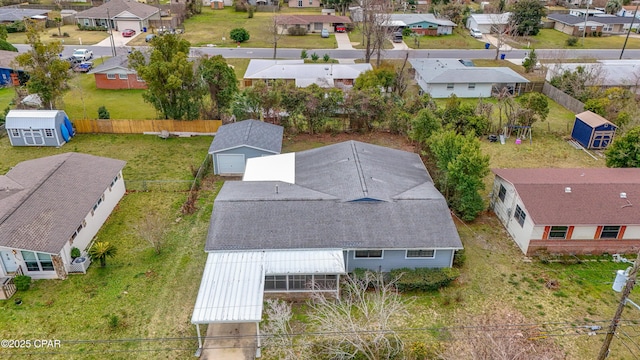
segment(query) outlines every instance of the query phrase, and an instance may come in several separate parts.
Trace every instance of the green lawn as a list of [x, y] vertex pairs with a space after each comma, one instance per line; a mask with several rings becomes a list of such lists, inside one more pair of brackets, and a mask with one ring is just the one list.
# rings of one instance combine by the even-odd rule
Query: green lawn
[[[58, 28], [47, 28], [41, 35], [41, 40], [43, 43], [47, 43], [55, 41], [59, 41], [64, 45], [92, 45], [97, 43], [106, 38], [109, 34], [105, 31], [80, 31], [76, 25], [65, 25], [60, 28], [62, 33], [68, 33], [70, 37], [57, 37], [58, 33]], [[7, 41], [13, 44], [27, 44], [26, 33], [22, 32], [23, 33], [12, 33], [8, 34]]]
[[407, 37], [404, 38], [404, 42], [412, 49], [484, 49], [484, 43], [473, 38], [467, 32], [455, 31], [452, 35], [431, 36]]
[[[571, 36], [553, 29], [541, 29], [539, 34], [533, 37], [513, 38], [508, 44], [521, 48], [526, 48], [529, 44], [531, 48], [540, 49], [622, 49], [625, 40], [624, 36], [593, 37], [579, 38], [577, 45], [569, 48], [566, 44], [566, 40]], [[640, 49], [640, 39], [630, 37], [626, 46], [627, 49]]]
[[15, 92], [14, 88], [10, 87], [0, 88], [0, 111], [4, 111], [4, 109], [11, 105], [15, 97]]

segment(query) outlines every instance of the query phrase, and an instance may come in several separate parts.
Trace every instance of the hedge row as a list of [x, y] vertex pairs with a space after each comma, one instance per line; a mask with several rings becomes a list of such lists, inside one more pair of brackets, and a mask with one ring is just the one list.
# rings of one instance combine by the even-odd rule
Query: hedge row
[[400, 279], [396, 282], [396, 286], [399, 291], [434, 291], [447, 286], [459, 277], [460, 273], [458, 269], [452, 268], [441, 268], [437, 269], [427, 268], [418, 268], [416, 269], [403, 268], [390, 271], [391, 278], [396, 278], [400, 276]]

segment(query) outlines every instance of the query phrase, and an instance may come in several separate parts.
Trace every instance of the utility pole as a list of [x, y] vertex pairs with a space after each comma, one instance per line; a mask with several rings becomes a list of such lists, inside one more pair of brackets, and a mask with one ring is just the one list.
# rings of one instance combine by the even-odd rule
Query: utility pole
[[638, 270], [640, 267], [640, 251], [639, 251], [633, 267], [629, 273], [629, 277], [624, 288], [618, 307], [611, 322], [603, 344], [596, 360], [604, 360], [608, 355], [609, 351], [609, 347], [614, 336], [623, 311], [629, 296], [635, 284]]
[[619, 59], [622, 59], [624, 51], [626, 47], [630, 34], [632, 30], [633, 26], [635, 20], [638, 15], [638, 11], [640, 6], [640, 1], [636, 1], [636, 8], [634, 13], [633, 14], [632, 21], [628, 30]]
[[582, 46], [584, 46], [584, 42], [586, 35], [587, 22], [589, 11], [589, 6], [592, 0], [587, 0], [587, 6], [585, 14], [584, 25], [583, 29]]
[[111, 26], [111, 20], [109, 12], [109, 9], [107, 9], [107, 23], [110, 41], [111, 48], [112, 52], [112, 56], [116, 57], [116, 52], [115, 45], [113, 37], [113, 30]]

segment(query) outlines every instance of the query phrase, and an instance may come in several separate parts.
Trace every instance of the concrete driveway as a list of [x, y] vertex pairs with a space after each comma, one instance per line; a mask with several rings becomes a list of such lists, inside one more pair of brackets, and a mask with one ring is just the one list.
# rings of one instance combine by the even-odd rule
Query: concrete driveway
[[[134, 38], [138, 36], [141, 36], [142, 32], [138, 32], [132, 37], [126, 38], [122, 36], [121, 32], [114, 30], [113, 31], [113, 38], [115, 45], [116, 48], [126, 46], [127, 43]], [[109, 47], [111, 46], [110, 39], [108, 36], [107, 38], [106, 38], [95, 45], [93, 46], [100, 46]]]
[[337, 44], [339, 50], [354, 50], [354, 49], [350, 41], [349, 37], [347, 33], [334, 33]]
[[212, 323], [208, 325], [207, 336], [203, 345], [203, 349], [200, 360], [251, 360], [255, 359], [256, 345], [256, 323]]
[[393, 48], [393, 50], [408, 50], [410, 49], [404, 41], [403, 41], [400, 43], [392, 42]]

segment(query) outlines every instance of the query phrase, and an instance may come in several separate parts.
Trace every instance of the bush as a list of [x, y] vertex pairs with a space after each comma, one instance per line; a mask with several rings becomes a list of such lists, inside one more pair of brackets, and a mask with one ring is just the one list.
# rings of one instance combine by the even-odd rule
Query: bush
[[10, 33], [24, 32], [27, 30], [23, 21], [17, 21], [7, 26], [6, 25], [7, 32]]
[[114, 314], [112, 314], [107, 317], [107, 319], [108, 327], [112, 330], [113, 330], [117, 329], [120, 323], [120, 320], [118, 316]]
[[72, 258], [73, 259], [77, 258], [81, 256], [81, 252], [77, 247], [73, 247], [71, 250], [70, 254]]
[[458, 268], [462, 268], [466, 260], [466, 256], [464, 248], [460, 250], [457, 250], [454, 255], [453, 266], [453, 267]]
[[4, 40], [0, 40], [0, 50], [4, 50], [8, 51], [17, 52], [18, 50], [17, 48], [8, 42]]
[[14, 278], [14, 282], [17, 290], [21, 291], [25, 291], [29, 289], [30, 288], [31, 280], [32, 280], [30, 276], [23, 275], [19, 275]]
[[406, 268], [392, 270], [390, 274], [392, 278], [400, 277], [396, 284], [397, 289], [400, 291], [434, 291], [447, 286], [452, 282], [458, 278], [460, 274], [458, 269], [450, 268], [439, 268], [441, 269], [423, 268], [412, 269]]
[[306, 59], [308, 58], [308, 54], [307, 50], [303, 49], [301, 52], [301, 59]]
[[78, 24], [78, 26], [79, 30], [88, 31], [107, 31], [107, 27], [103, 26], [87, 26], [80, 24]]
[[288, 27], [287, 30], [288, 34], [292, 36], [302, 36], [306, 35], [307, 32], [305, 28], [301, 27]]
[[402, 33], [403, 37], [407, 37], [412, 36], [410, 35], [414, 32], [409, 28], [404, 28], [402, 31]]
[[330, 58], [330, 56], [328, 54], [324, 54], [323, 59], [324, 62], [329, 62]]
[[311, 60], [315, 62], [319, 59], [319, 55], [314, 52], [311, 56]]
[[230, 34], [230, 38], [236, 42], [240, 42], [241, 43], [246, 41], [249, 40], [250, 36], [247, 30], [243, 28], [236, 28], [231, 30]]
[[254, 6], [249, 6], [247, 9], [247, 15], [249, 19], [253, 18], [254, 16]]
[[578, 41], [578, 38], [576, 37], [569, 37], [566, 41], [566, 45], [569, 46], [576, 46]]
[[106, 108], [105, 106], [100, 106], [98, 110], [98, 119], [110, 119], [110, 114]]

